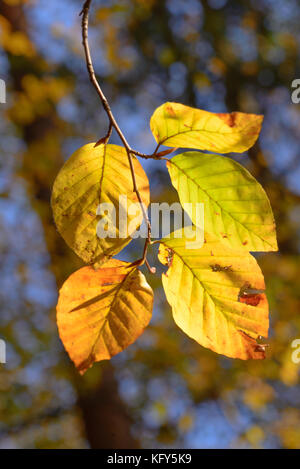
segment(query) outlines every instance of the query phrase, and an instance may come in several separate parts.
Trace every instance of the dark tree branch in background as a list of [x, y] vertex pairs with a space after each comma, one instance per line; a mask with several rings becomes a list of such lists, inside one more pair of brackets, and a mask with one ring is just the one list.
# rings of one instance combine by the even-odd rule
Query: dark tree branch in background
[[148, 157], [131, 149], [113, 114], [109, 104], [97, 80], [94, 69], [89, 46], [88, 38], [89, 16], [89, 12], [92, 0], [86, 0], [80, 15], [82, 15], [82, 41], [85, 53], [87, 67], [90, 79], [98, 94], [102, 103], [104, 109], [107, 114], [109, 121], [109, 129], [107, 135], [98, 142], [96, 143], [107, 143], [111, 134], [113, 128], [116, 130], [126, 150], [133, 182], [133, 189], [137, 196], [143, 215], [145, 221], [147, 225], [147, 236], [144, 247], [143, 255], [141, 260], [141, 264], [145, 263], [151, 273], [155, 273], [155, 269], [150, 266], [147, 260], [147, 253], [148, 247], [151, 243], [151, 224], [138, 189], [133, 165], [132, 156], [134, 154], [138, 154], [143, 157]]

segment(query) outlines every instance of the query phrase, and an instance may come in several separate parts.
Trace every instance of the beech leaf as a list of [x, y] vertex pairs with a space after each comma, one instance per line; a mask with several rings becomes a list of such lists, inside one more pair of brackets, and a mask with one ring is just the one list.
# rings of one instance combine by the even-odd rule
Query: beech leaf
[[204, 203], [204, 229], [221, 240], [229, 247], [248, 251], [274, 251], [278, 249], [276, 237], [276, 230], [274, 218], [269, 200], [263, 188], [253, 176], [241, 165], [228, 157], [198, 152], [187, 152], [175, 156], [166, 163], [168, 168], [172, 183], [178, 193], [181, 205], [190, 204], [186, 206], [186, 210], [195, 225], [203, 229], [196, 217], [195, 203]]
[[[131, 240], [131, 236], [141, 224], [143, 216], [136, 194], [133, 190], [132, 178], [126, 150], [122, 147], [111, 144], [95, 146], [95, 142], [84, 146], [76, 151], [67, 161], [59, 173], [54, 184], [51, 201], [56, 225], [61, 235], [70, 247], [87, 263], [93, 263], [99, 266], [124, 248]], [[115, 235], [111, 237], [97, 237], [97, 225], [101, 217], [97, 213], [99, 204], [112, 204], [115, 208]], [[136, 158], [132, 157], [137, 184], [145, 208], [149, 205], [149, 181], [140, 163]], [[120, 236], [121, 228], [118, 224], [120, 211], [119, 206], [120, 195], [124, 198], [120, 205], [129, 229], [124, 235]], [[136, 204], [136, 209], [130, 213], [131, 204]], [[124, 202], [126, 197], [127, 208]]]
[[156, 109], [150, 120], [150, 127], [155, 139], [157, 143], [172, 147], [191, 148], [196, 149], [213, 151], [218, 153], [239, 152], [244, 152], [253, 146], [259, 135], [261, 128], [263, 119], [263, 115], [249, 114], [240, 112], [224, 113], [214, 113], [186, 106], [182, 104], [178, 103], [167, 102]]
[[261, 359], [265, 357], [264, 346], [257, 343], [259, 336], [268, 337], [268, 302], [264, 292], [265, 286], [263, 275], [254, 257], [250, 253], [233, 251], [211, 236], [206, 233], [206, 241], [203, 247], [198, 249], [188, 249], [184, 237], [178, 238], [176, 231], [167, 238], [162, 239], [159, 250], [159, 260], [170, 269], [162, 276], [162, 280], [167, 299], [172, 308], [173, 316], [176, 323], [187, 335], [195, 340], [201, 345], [226, 356], [245, 360], [250, 359]]
[[57, 321], [60, 337], [67, 352], [78, 370], [82, 374], [96, 362], [109, 359], [113, 356], [122, 351], [131, 344], [141, 335], [151, 319], [153, 300], [153, 293], [143, 274], [134, 265], [115, 259], [111, 259], [97, 270], [90, 266], [84, 267], [73, 273], [66, 281], [60, 290], [57, 308]]

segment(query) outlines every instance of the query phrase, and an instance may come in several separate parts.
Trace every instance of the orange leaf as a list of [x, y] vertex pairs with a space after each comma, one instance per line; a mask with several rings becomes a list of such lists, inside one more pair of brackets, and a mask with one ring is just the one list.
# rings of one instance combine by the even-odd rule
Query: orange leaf
[[63, 285], [60, 291], [57, 307], [57, 321], [60, 337], [70, 357], [78, 370], [82, 375], [95, 362], [108, 359], [122, 351], [131, 344], [141, 335], [151, 319], [153, 300], [153, 293], [144, 276], [136, 267], [126, 262], [112, 259], [95, 271], [92, 267], [83, 267], [71, 275]]

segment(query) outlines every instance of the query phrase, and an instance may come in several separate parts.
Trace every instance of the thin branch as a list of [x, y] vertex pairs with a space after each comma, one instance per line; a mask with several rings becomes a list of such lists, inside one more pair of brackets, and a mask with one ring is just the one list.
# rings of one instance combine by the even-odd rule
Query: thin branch
[[95, 147], [99, 146], [99, 145], [108, 143], [109, 140], [112, 133], [112, 129], [113, 129], [111, 122], [110, 122], [108, 130], [106, 135], [96, 142]]
[[151, 267], [146, 257], [145, 262], [145, 263], [150, 272], [150, 273], [155, 274], [156, 272], [156, 267]]
[[145, 159], [163, 160], [167, 160], [169, 159], [162, 157], [164, 156], [156, 155], [155, 153], [148, 155], [150, 154], [146, 154], [136, 151], [137, 150], [132, 150], [131, 153]]
[[155, 149], [154, 154], [156, 154], [157, 153], [159, 148], [161, 144], [162, 143], [158, 143], [156, 148]]
[[[89, 12], [92, 0], [86, 0], [80, 15], [82, 15], [82, 41], [85, 53], [87, 69], [90, 77], [90, 80], [95, 88], [109, 120], [110, 126], [108, 134], [108, 139], [110, 136], [112, 128], [115, 128], [126, 150], [133, 182], [133, 189], [136, 194], [142, 210], [143, 216], [147, 225], [147, 238], [145, 242], [144, 252], [142, 259], [143, 263], [146, 262], [147, 251], [148, 247], [151, 243], [151, 226], [149, 218], [137, 186], [133, 162], [132, 155], [138, 153], [131, 149], [114, 116], [107, 100], [97, 80], [95, 73], [91, 56], [88, 38], [89, 16]], [[147, 261], [146, 265], [148, 266], [150, 272], [153, 272]], [[107, 139], [107, 136], [103, 137]]]
[[133, 150], [131, 152], [138, 156], [139, 156], [146, 159], [167, 160], [167, 159], [163, 157], [169, 155], [172, 153], [178, 149], [179, 148], [170, 148], [162, 151], [158, 153], [157, 152], [159, 145], [158, 145], [155, 150], [154, 153], [150, 154], [151, 155], [146, 154]]
[[110, 123], [116, 130], [120, 138], [126, 149], [126, 150], [131, 151], [131, 149], [126, 139], [118, 125], [114, 117], [109, 104], [97, 80], [94, 69], [90, 51], [88, 38], [89, 16], [89, 11], [92, 1], [93, 0], [86, 0], [81, 13], [82, 17], [82, 43], [85, 51], [86, 63], [91, 82], [95, 88], [109, 119]]

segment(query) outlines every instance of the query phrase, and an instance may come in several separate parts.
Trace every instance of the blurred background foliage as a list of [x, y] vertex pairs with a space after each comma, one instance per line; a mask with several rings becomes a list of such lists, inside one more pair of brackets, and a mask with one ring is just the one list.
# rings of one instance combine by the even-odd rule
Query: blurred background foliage
[[[131, 448], [135, 447], [216, 448], [300, 448], [300, 365], [293, 364], [291, 342], [300, 337], [300, 265], [299, 260], [300, 202], [300, 105], [291, 103], [291, 82], [300, 76], [300, 4], [294, 0], [93, 0], [90, 38], [97, 74], [119, 122], [131, 145], [138, 150], [150, 153], [155, 147], [148, 123], [153, 110], [164, 101], [176, 101], [215, 112], [238, 111], [264, 113], [265, 119], [259, 142], [247, 154], [236, 157], [263, 185], [271, 200], [277, 223], [280, 252], [257, 256], [266, 278], [271, 314], [270, 346], [267, 359], [262, 362], [231, 360], [204, 349], [188, 338], [174, 325], [158, 276], [147, 277], [155, 290], [155, 305], [152, 322], [142, 337], [126, 351], [111, 361], [95, 365], [83, 378], [77, 376], [59, 341], [55, 323], [57, 290], [68, 275], [83, 264], [63, 242], [54, 227], [49, 202], [52, 183], [64, 160], [82, 144], [99, 139], [107, 130], [107, 119], [87, 76], [82, 49], [79, 13], [83, 3], [78, 0], [0, 0], [0, 76], [7, 83], [7, 104], [0, 104], [0, 166], [0, 336], [7, 341], [7, 365], [0, 365], [0, 448]], [[149, 175], [153, 202], [177, 200], [163, 162], [141, 161]], [[134, 242], [120, 258], [135, 259], [141, 254], [141, 244]], [[152, 264], [158, 264], [153, 251]], [[111, 142], [119, 143], [114, 134]]]

